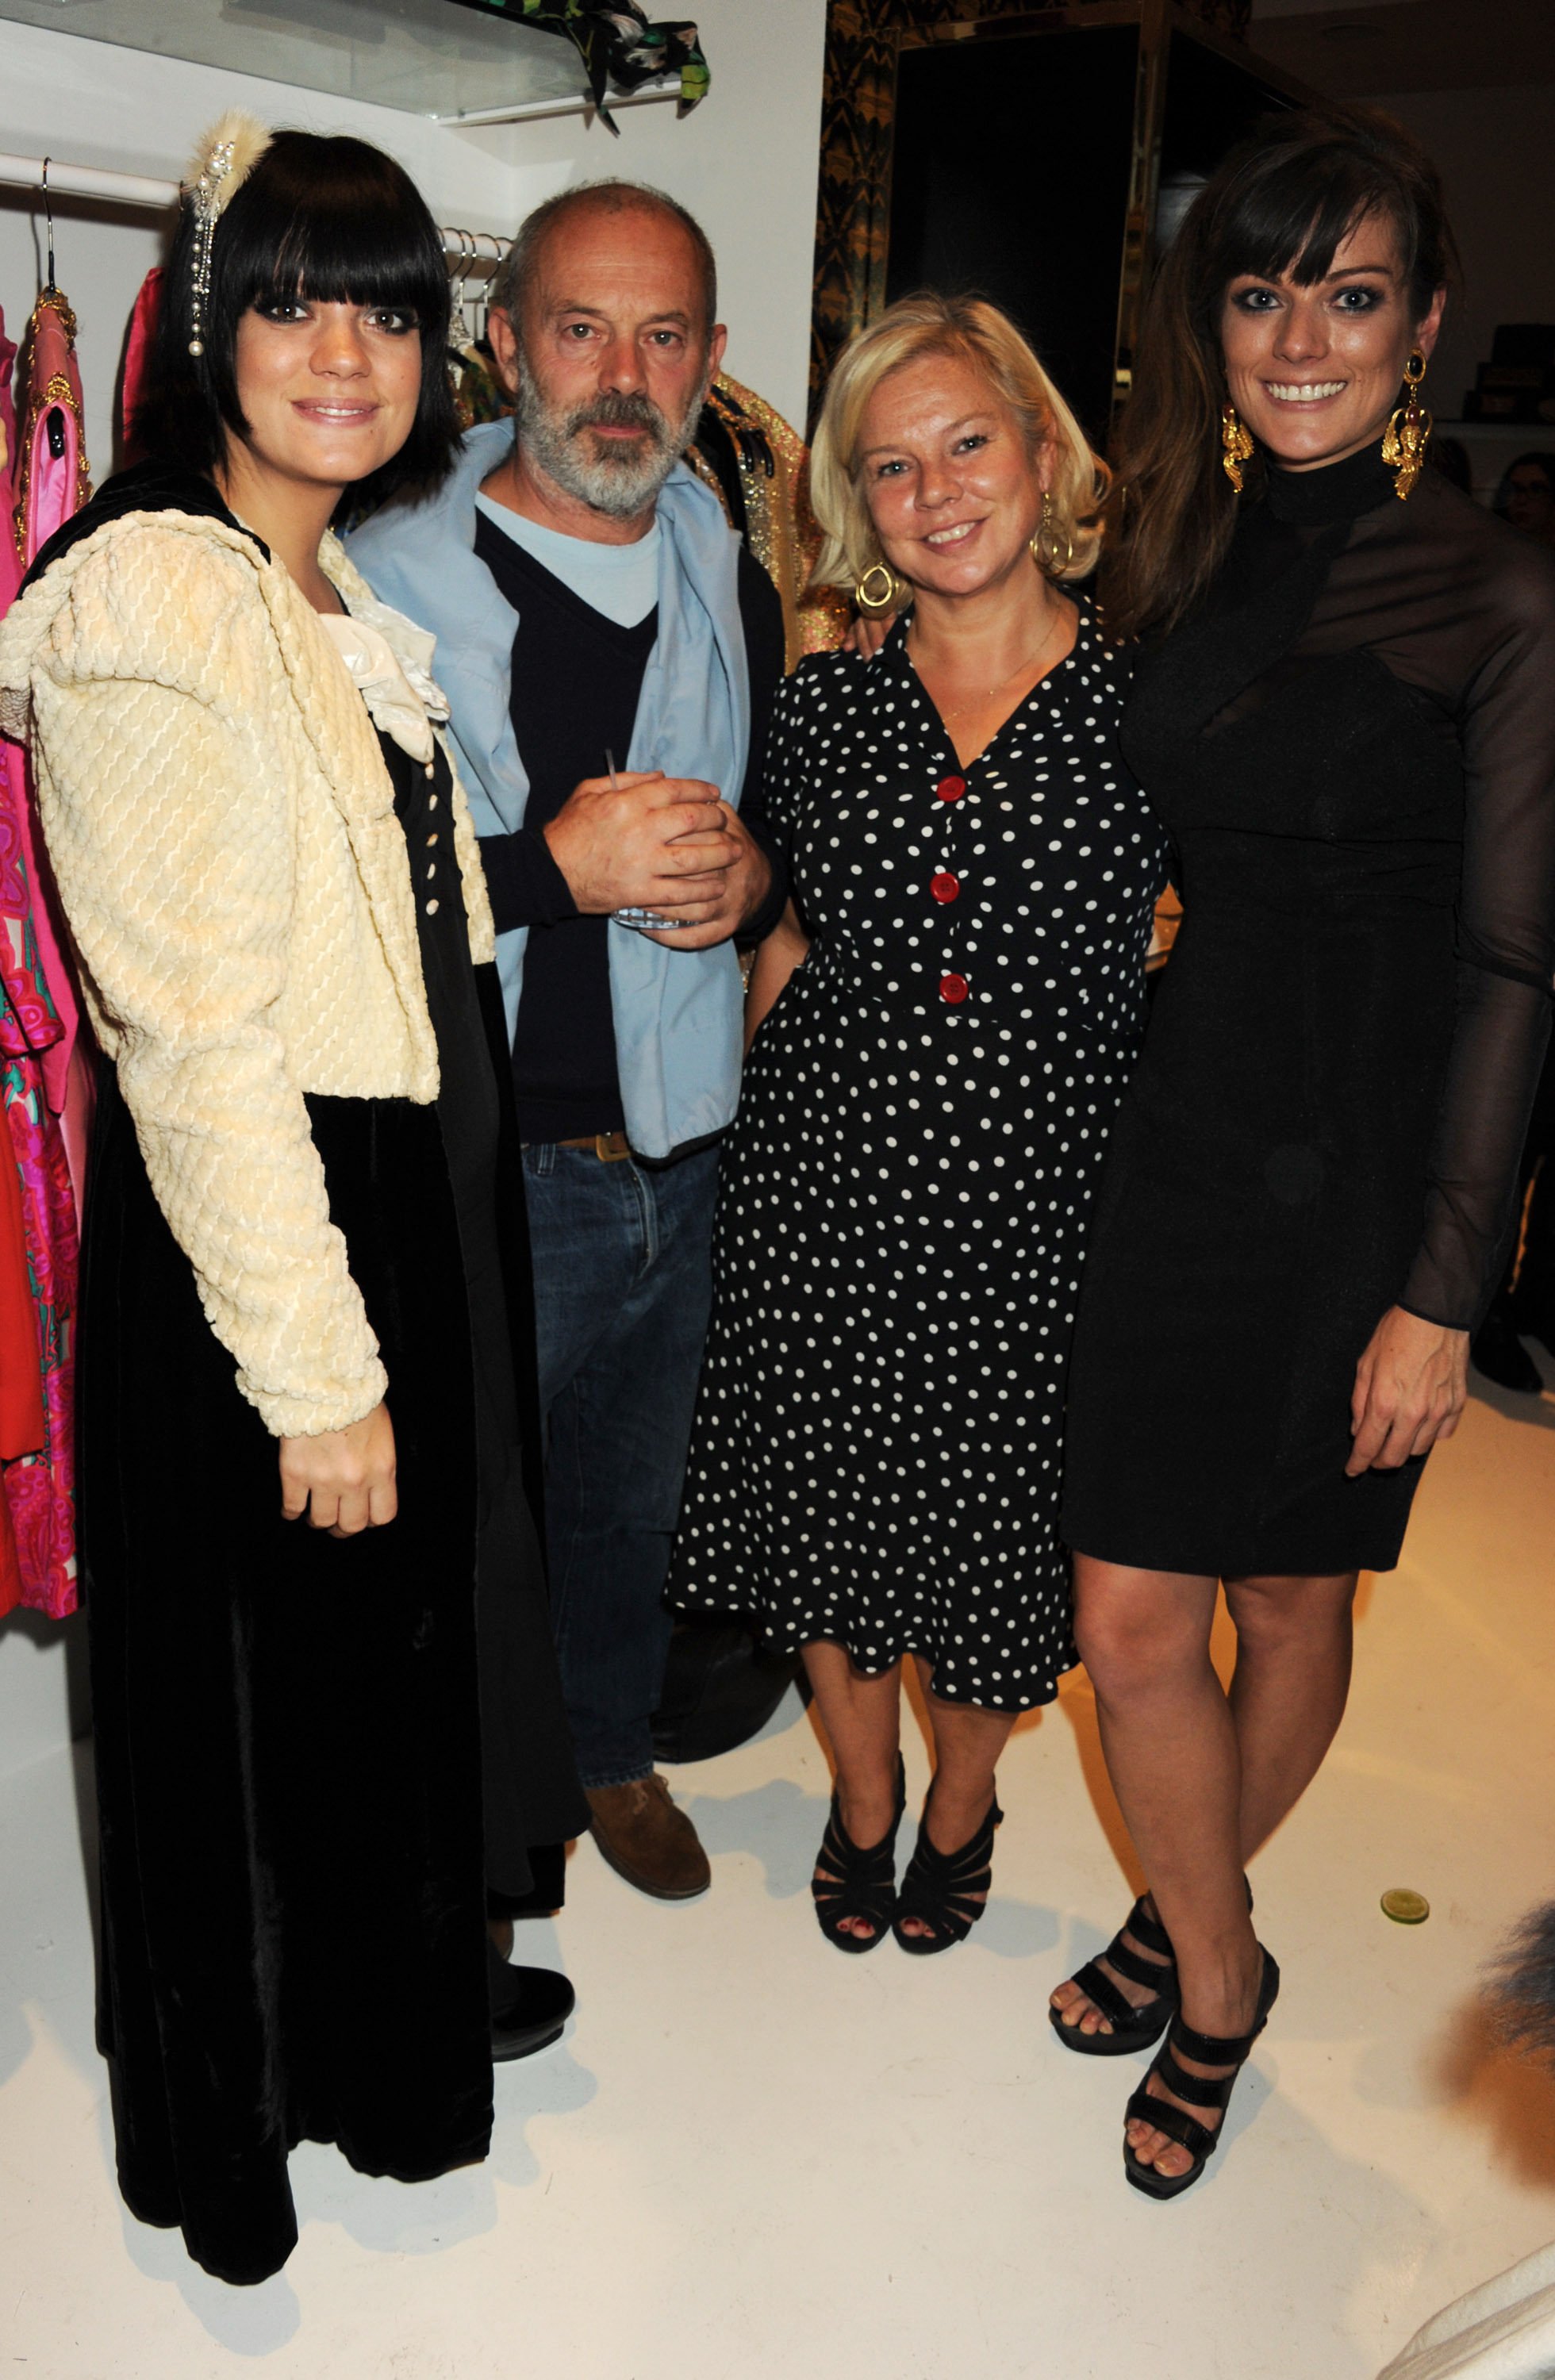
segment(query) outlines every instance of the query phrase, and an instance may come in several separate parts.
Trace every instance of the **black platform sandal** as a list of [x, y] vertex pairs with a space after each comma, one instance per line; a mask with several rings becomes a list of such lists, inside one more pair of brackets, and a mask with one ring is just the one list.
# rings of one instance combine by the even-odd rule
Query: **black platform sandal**
[[[1049, 2003], [1049, 2019], [1063, 2046], [1081, 2056], [1119, 2056], [1151, 2046], [1163, 2032], [1179, 2001], [1173, 1948], [1165, 1927], [1147, 1912], [1143, 1895], [1136, 1902], [1124, 1925], [1097, 1961], [1088, 1961], [1071, 1978], [1112, 2022], [1112, 2033], [1084, 2034], [1080, 2024], [1065, 2024], [1063, 2012]], [[1106, 1960], [1127, 1979], [1152, 1989], [1152, 1999], [1136, 2008], [1102, 1970], [1099, 1960]], [[1127, 1934], [1159, 1956], [1155, 1962], [1142, 1958], [1124, 1941]], [[1255, 1908], [1251, 1884], [1243, 1876], [1249, 1913]]]
[[[831, 1873], [812, 1876], [811, 1889], [820, 1930], [839, 1949], [856, 1955], [873, 1949], [888, 1934], [898, 1903], [895, 1887], [895, 1842], [905, 1802], [905, 1768], [899, 1755], [894, 1815], [888, 1833], [878, 1844], [863, 1850], [853, 1842], [841, 1819], [838, 1797], [834, 1791], [818, 1864]], [[863, 1918], [875, 1931], [862, 1937], [848, 1930], [844, 1921]]]
[[[1078, 2054], [1095, 2057], [1123, 2056], [1153, 2046], [1178, 2007], [1177, 1975], [1172, 1942], [1164, 1927], [1147, 1912], [1143, 1896], [1135, 1904], [1124, 1925], [1101, 1955], [1121, 1975], [1153, 1991], [1152, 1998], [1136, 2008], [1095, 1960], [1087, 1961], [1071, 1979], [1112, 2024], [1112, 2031], [1083, 2032], [1080, 2022], [1066, 2024], [1063, 2011], [1049, 2002], [1049, 2020], [1063, 2046]], [[1129, 1934], [1147, 1949], [1159, 1954], [1157, 1961], [1148, 1960], [1124, 1940]]]
[[[1174, 2015], [1166, 2044], [1152, 2062], [1149, 2074], [1158, 2075], [1168, 2089], [1197, 2107], [1220, 2110], [1223, 2121], [1212, 2131], [1172, 2102], [1150, 2095], [1146, 2082], [1129, 2097], [1124, 2119], [1147, 2123], [1189, 2153], [1193, 2162], [1182, 2175], [1165, 2176], [1140, 2161], [1125, 2138], [1124, 2148], [1126, 2177], [1133, 2188], [1159, 2201], [1176, 2197], [1199, 2180], [1224, 2131], [1224, 2116], [1238, 2074], [1264, 2028], [1280, 1989], [1280, 1970], [1266, 1949], [1254, 2023], [1246, 2035], [1223, 2038], [1201, 2034]], [[1186, 2072], [1176, 2061], [1180, 2054], [1208, 2065], [1230, 2066], [1233, 2070], [1213, 2080]]]
[[[903, 1949], [914, 1955], [930, 1955], [962, 1941], [983, 1913], [986, 1894], [991, 1884], [991, 1858], [994, 1831], [1003, 1815], [995, 1797], [978, 1831], [954, 1853], [941, 1853], [930, 1840], [927, 1826], [927, 1806], [898, 1898], [893, 1933]], [[904, 1921], [911, 1917], [935, 1928], [931, 1935], [907, 1936], [903, 1930]]]

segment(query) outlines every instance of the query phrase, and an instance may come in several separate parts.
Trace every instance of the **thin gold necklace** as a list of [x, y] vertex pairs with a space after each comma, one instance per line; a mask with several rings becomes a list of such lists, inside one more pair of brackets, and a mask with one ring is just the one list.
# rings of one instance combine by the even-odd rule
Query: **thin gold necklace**
[[947, 708], [937, 706], [941, 719], [947, 722], [991, 699], [1014, 681], [1025, 674], [1034, 672], [1037, 664], [1043, 660], [1057, 633], [1064, 625], [1061, 617], [1036, 650], [995, 686], [960, 704]]

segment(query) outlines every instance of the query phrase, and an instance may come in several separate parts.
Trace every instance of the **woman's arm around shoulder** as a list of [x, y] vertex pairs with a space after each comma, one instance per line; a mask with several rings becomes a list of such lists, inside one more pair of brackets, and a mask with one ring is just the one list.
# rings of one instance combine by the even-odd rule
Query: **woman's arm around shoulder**
[[805, 962], [810, 946], [790, 899], [777, 925], [758, 947], [747, 987], [745, 1015], [745, 1048], [747, 1053], [758, 1031], [796, 968]]

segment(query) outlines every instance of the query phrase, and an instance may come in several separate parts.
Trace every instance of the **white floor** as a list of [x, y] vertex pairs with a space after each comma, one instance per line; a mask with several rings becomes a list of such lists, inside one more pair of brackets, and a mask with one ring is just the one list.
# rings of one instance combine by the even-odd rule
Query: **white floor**
[[[1478, 1400], [1423, 1488], [1404, 1569], [1364, 1588], [1356, 1694], [1328, 1769], [1255, 1873], [1260, 1925], [1283, 1963], [1286, 1991], [1233, 2110], [1228, 2148], [1190, 2199], [1157, 2207], [1124, 2188], [1118, 2125], [1136, 2067], [1063, 2056], [1042, 2016], [1047, 1989], [1109, 1934], [1127, 1903], [1083, 1677], [1011, 1744], [991, 1909], [967, 1946], [927, 1963], [883, 1949], [846, 1961], [820, 1940], [805, 1888], [829, 1792], [825, 1761], [796, 1699], [756, 1745], [674, 1778], [713, 1857], [714, 1891], [678, 1910], [637, 1898], [581, 1846], [561, 1923], [534, 1928], [530, 1956], [566, 1961], [581, 2006], [563, 2047], [500, 2072], [491, 2162], [419, 2190], [358, 2179], [331, 2150], [305, 2148], [292, 2161], [302, 2240], [285, 2273], [258, 2290], [229, 2290], [123, 2212], [115, 2190], [103, 2073], [92, 2049], [88, 1908], [70, 1763], [45, 1759], [11, 1784], [0, 1813], [0, 2369], [41, 2380], [211, 2380], [259, 2370], [277, 2380], [1367, 2380], [1430, 2311], [1555, 2234], [1555, 2084], [1496, 2050], [1476, 2001], [1480, 1969], [1524, 1907], [1555, 1888], [1555, 1404]], [[1406, 1930], [1379, 1913], [1379, 1893], [1400, 1883], [1428, 1894], [1431, 1921]], [[925, 1774], [916, 1736], [908, 1760], [915, 1796]]]

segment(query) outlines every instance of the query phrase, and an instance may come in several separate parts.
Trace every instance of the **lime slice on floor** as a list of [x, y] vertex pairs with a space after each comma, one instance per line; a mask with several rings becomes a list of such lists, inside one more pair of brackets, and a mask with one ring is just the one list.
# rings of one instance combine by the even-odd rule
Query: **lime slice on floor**
[[1384, 1892], [1380, 1899], [1380, 1906], [1384, 1913], [1394, 1922], [1404, 1925], [1419, 1925], [1428, 1918], [1430, 1912], [1428, 1900], [1417, 1891], [1404, 1888], [1393, 1888]]

